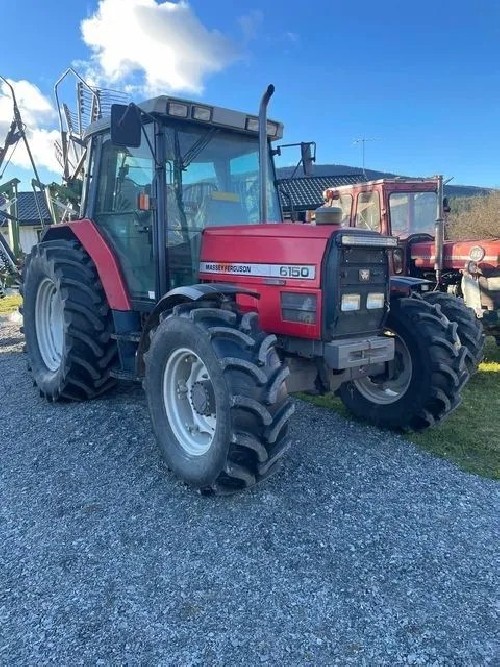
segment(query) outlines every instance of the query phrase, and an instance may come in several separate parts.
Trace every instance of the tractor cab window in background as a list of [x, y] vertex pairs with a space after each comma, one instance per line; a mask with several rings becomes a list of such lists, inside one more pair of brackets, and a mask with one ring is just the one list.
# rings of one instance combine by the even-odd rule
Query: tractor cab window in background
[[[140, 194], [151, 194], [154, 172], [154, 163], [150, 150], [144, 138], [139, 148], [126, 148], [114, 145], [111, 140], [107, 132], [103, 137], [99, 182], [96, 195], [95, 220], [99, 227], [110, 239], [117, 254], [133, 298], [151, 298], [155, 289], [155, 268], [152, 249], [152, 212], [139, 210], [138, 198]], [[152, 126], [148, 125], [145, 129], [152, 143], [153, 139]]]
[[358, 194], [356, 211], [355, 226], [364, 229], [368, 229], [374, 231], [380, 231], [381, 219], [381, 212], [380, 201], [378, 192], [374, 191], [375, 192], [362, 192]]
[[[168, 248], [170, 286], [174, 287], [196, 281], [198, 273], [202, 231], [206, 228], [217, 226], [259, 224], [259, 148], [257, 136], [247, 136], [211, 127], [200, 127], [185, 125], [179, 128], [166, 127], [167, 244]], [[268, 182], [269, 222], [281, 222], [281, 212], [274, 182], [274, 173], [271, 161], [268, 163]]]
[[342, 211], [341, 227], [346, 227], [350, 226], [352, 212], [353, 196], [350, 194], [341, 194], [339, 197], [338, 203]]
[[410, 192], [406, 193], [398, 192], [394, 192], [389, 195], [389, 204], [391, 233], [396, 236], [406, 236], [418, 233], [423, 233], [434, 235], [434, 230], [437, 208], [437, 196], [436, 192]]

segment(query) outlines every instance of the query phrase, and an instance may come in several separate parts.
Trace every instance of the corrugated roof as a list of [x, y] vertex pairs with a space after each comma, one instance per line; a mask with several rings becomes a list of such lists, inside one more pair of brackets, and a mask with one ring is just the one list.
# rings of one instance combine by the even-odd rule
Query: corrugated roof
[[301, 212], [317, 208], [324, 203], [322, 193], [327, 187], [339, 187], [345, 185], [351, 185], [367, 180], [361, 175], [340, 175], [342, 176], [292, 178], [280, 179], [280, 195], [282, 206], [285, 211], [291, 211], [291, 202], [293, 205], [293, 209], [297, 212]]
[[[40, 225], [40, 213], [45, 224], [50, 224], [51, 220], [50, 214], [45, 201], [43, 193], [39, 192], [18, 192], [17, 207], [18, 205], [18, 216], [20, 224], [24, 226], [35, 226]], [[7, 220], [0, 209], [0, 224], [4, 224]], [[0, 196], [0, 208], [4, 208], [5, 199]]]
[[[373, 180], [377, 178], [387, 177], [395, 175], [373, 170], [365, 169], [366, 178], [363, 174], [363, 170], [359, 167], [355, 167], [347, 165], [337, 164], [320, 164], [314, 163], [312, 166], [312, 177], [319, 177], [346, 176], [354, 176], [359, 177], [363, 180]], [[279, 179], [290, 178], [294, 175], [294, 177], [303, 177], [302, 167], [278, 167], [276, 171]]]

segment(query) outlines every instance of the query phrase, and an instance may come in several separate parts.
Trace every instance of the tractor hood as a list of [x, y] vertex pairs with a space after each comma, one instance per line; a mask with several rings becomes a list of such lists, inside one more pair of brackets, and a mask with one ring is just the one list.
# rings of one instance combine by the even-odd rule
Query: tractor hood
[[[448, 270], [458, 270], [463, 269], [466, 262], [471, 261], [476, 261], [483, 269], [493, 269], [497, 268], [500, 262], [500, 239], [491, 239], [487, 240], [473, 240], [453, 241], [449, 240], [444, 242], [443, 253], [443, 269]], [[434, 241], [417, 241], [411, 245], [411, 259], [417, 268], [426, 268], [433, 269], [435, 260], [435, 252]]]

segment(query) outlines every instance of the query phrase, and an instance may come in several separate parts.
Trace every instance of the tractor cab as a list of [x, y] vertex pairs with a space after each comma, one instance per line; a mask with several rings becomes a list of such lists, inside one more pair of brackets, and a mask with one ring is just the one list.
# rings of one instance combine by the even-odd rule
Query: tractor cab
[[334, 202], [342, 209], [342, 225], [378, 231], [405, 239], [415, 234], [427, 234], [433, 236], [436, 219], [438, 197], [437, 192], [437, 181], [414, 179], [380, 179], [382, 180], [364, 182], [335, 188], [327, 188], [324, 192], [325, 201]]
[[[259, 118], [234, 111], [161, 95], [136, 107], [116, 106], [110, 119], [93, 122], [86, 134], [88, 149], [88, 183], [80, 214], [94, 221], [110, 243], [118, 257], [132, 298], [146, 307], [169, 289], [196, 282], [199, 265], [202, 231], [208, 227], [234, 225], [251, 225], [260, 223]], [[271, 155], [267, 147], [268, 163], [266, 171], [267, 222], [281, 222], [282, 218]], [[279, 122], [267, 120], [267, 144], [282, 137], [283, 127]], [[165, 255], [165, 261], [154, 262], [155, 253]], [[167, 276], [157, 270], [159, 265], [167, 266]]]
[[409, 248], [415, 242], [421, 240], [432, 242], [436, 233], [436, 220], [444, 230], [443, 213], [447, 211], [446, 199], [438, 205], [442, 187], [439, 182], [439, 178], [431, 179], [417, 179], [395, 178], [364, 182], [324, 190], [323, 197], [327, 204], [339, 207], [342, 211], [342, 225], [381, 232], [398, 238], [398, 247], [392, 253], [392, 272], [397, 275], [405, 273], [410, 257]]

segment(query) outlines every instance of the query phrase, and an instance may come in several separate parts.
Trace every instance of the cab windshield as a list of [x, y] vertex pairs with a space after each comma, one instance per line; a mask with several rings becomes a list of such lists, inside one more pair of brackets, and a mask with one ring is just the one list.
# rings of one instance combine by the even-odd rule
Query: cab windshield
[[[177, 236], [179, 242], [194, 233], [200, 232], [207, 227], [259, 223], [259, 145], [257, 136], [247, 136], [214, 128], [188, 126], [179, 130], [171, 126], [165, 128], [166, 149], [167, 226], [169, 234], [169, 243], [174, 243]], [[267, 188], [268, 194], [268, 222], [281, 222], [281, 213], [275, 185], [272, 163], [269, 159]]]
[[403, 237], [418, 233], [423, 233], [434, 235], [434, 230], [437, 211], [437, 193], [431, 192], [394, 192], [389, 195], [389, 201], [391, 232], [394, 235]]

